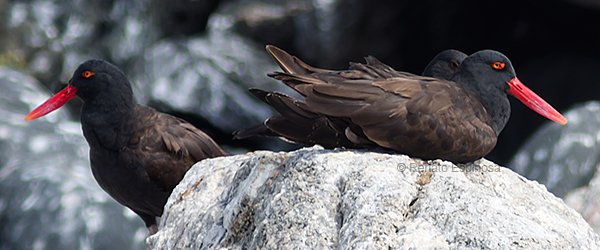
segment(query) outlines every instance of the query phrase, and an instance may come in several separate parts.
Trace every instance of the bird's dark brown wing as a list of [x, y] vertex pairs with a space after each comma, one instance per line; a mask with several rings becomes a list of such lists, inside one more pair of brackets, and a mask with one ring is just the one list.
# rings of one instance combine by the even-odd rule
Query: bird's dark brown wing
[[[405, 72], [397, 71], [372, 56], [365, 57], [366, 64], [351, 62], [348, 70], [330, 70], [313, 67], [300, 60], [300, 59], [272, 45], [267, 45], [266, 49], [285, 73], [298, 77], [302, 77], [302, 81], [307, 83], [312, 81], [341, 82], [348, 80], [356, 80], [356, 83], [363, 83], [367, 84], [374, 80], [380, 80], [388, 78], [397, 77], [416, 76], [413, 74]], [[305, 95], [303, 88], [306, 85], [297, 85], [295, 81], [287, 81], [288, 86], [295, 90], [300, 94]], [[279, 73], [268, 74], [273, 77]]]
[[290, 96], [281, 93], [273, 92], [269, 92], [257, 89], [249, 90], [257, 97], [277, 110], [281, 115], [268, 118], [264, 123], [250, 128], [241, 130], [236, 132], [234, 138], [239, 139], [257, 135], [270, 136], [280, 136], [292, 142], [308, 145], [319, 144], [326, 148], [345, 147], [350, 147], [354, 146], [352, 142], [348, 140], [344, 134], [344, 129], [347, 127], [346, 122], [340, 119], [333, 119], [304, 109], [300, 106], [302, 103]]
[[[296, 143], [307, 144], [313, 144], [317, 143], [327, 148], [340, 147], [356, 147], [363, 144], [370, 144], [370, 141], [348, 141], [345, 130], [353, 125], [348, 123], [347, 119], [332, 118], [301, 109], [299, 101], [280, 93], [271, 93], [253, 88], [251, 91], [255, 96], [276, 109], [282, 115], [269, 118], [262, 124], [238, 131], [234, 134], [234, 138], [241, 139], [257, 135], [272, 136], [281, 136]], [[287, 78], [286, 84], [304, 96], [305, 83], [312, 81], [317, 84], [322, 81], [338, 82], [343, 81], [351, 81], [356, 84], [370, 84], [372, 80], [400, 76], [412, 76], [412, 74], [395, 70], [372, 56], [365, 57], [367, 64], [351, 63], [349, 70], [330, 70], [313, 67], [305, 63], [296, 57], [272, 45], [268, 45], [266, 49], [287, 74], [272, 74], [270, 75], [281, 80], [287, 75], [294, 76]], [[295, 81], [296, 78], [303, 78], [299, 81]], [[355, 131], [360, 134], [360, 131]]]
[[481, 158], [491, 151], [495, 145], [497, 136], [490, 124], [490, 118], [481, 104], [474, 96], [453, 84], [440, 80], [428, 78], [409, 80], [403, 79], [391, 79], [387, 81], [374, 82], [373, 85], [384, 90], [385, 94], [362, 109], [350, 115], [353, 121], [363, 129], [368, 138], [374, 141], [379, 145], [412, 155], [427, 159], [440, 158], [458, 162], [466, 162]]
[[[329, 136], [327, 143], [331, 142], [331, 137], [342, 135], [345, 141], [357, 146], [373, 144], [417, 157], [429, 159], [440, 158], [457, 162], [467, 162], [483, 157], [495, 146], [497, 136], [489, 125], [490, 117], [476, 98], [454, 83], [434, 78], [418, 76], [408, 73], [396, 71], [372, 57], [367, 57], [367, 64], [351, 63], [350, 69], [339, 71], [321, 69], [310, 66], [293, 56], [273, 46], [267, 46], [267, 50], [284, 71], [268, 75], [281, 81], [305, 97], [305, 101], [293, 100], [275, 93], [263, 94], [274, 99], [265, 101], [277, 110], [281, 115], [269, 119], [265, 124], [269, 131], [289, 139], [306, 143], [296, 138], [310, 133], [309, 123], [292, 122], [294, 116], [315, 120], [319, 118], [324, 118], [336, 124], [324, 135]], [[304, 113], [312, 114], [313, 118], [301, 114]], [[324, 144], [318, 140], [312, 144]]]
[[415, 76], [414, 74], [406, 72], [398, 71], [387, 65], [383, 63], [373, 56], [365, 57], [366, 64], [356, 63], [351, 62], [349, 70], [360, 72], [364, 73], [359, 73], [361, 78], [368, 77], [375, 79], [383, 79], [396, 77], [400, 77]]
[[313, 112], [331, 117], [348, 118], [362, 130], [367, 139], [380, 146], [418, 157], [430, 159], [441, 158], [461, 162], [477, 159], [487, 154], [495, 145], [497, 136], [489, 124], [489, 117], [482, 106], [475, 97], [455, 85], [439, 79], [415, 76], [409, 77], [399, 77], [373, 81], [369, 84], [364, 84], [360, 80], [352, 79], [337, 82], [317, 81], [313, 78], [309, 81], [304, 81], [305, 77], [281, 73], [274, 77], [283, 81], [294, 81], [296, 86], [305, 92], [305, 109]]
[[137, 106], [135, 112], [135, 120], [140, 121], [130, 142], [127, 149], [132, 152], [130, 155], [134, 155], [139, 161], [143, 161], [142, 165], [149, 179], [163, 190], [172, 190], [181, 180], [189, 168], [195, 163], [206, 158], [222, 156], [226, 154], [210, 137], [192, 125], [181, 119], [165, 114], [161, 113], [149, 108]]

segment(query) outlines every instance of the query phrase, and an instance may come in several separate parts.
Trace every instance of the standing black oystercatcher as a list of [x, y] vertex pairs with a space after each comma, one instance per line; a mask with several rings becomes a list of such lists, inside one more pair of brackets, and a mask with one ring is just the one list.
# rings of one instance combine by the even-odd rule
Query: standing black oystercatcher
[[[280, 93], [271, 93], [275, 98], [265, 91], [257, 89], [249, 90], [258, 98], [277, 109], [284, 116], [271, 117], [268, 122], [235, 132], [234, 139], [243, 139], [255, 136], [274, 136], [287, 135], [282, 137], [300, 144], [319, 144], [327, 148], [344, 147], [354, 147], [357, 145], [348, 139], [343, 132], [346, 124], [316, 113], [304, 112], [298, 109], [286, 110], [294, 106], [281, 105], [280, 98], [293, 103], [293, 98]], [[350, 63], [350, 69], [345, 71], [332, 71], [315, 68], [308, 65], [297, 58], [273, 46], [267, 46], [267, 50], [276, 60], [282, 68], [288, 67], [288, 70], [302, 72], [306, 71], [311, 72], [336, 72], [349, 78], [361, 79], [402, 77], [415, 75], [409, 73], [395, 70], [391, 67], [381, 62], [371, 55], [365, 58], [367, 64]], [[424, 69], [423, 75], [449, 80], [459, 68], [460, 64], [468, 55], [458, 50], [449, 49], [438, 53]], [[268, 127], [267, 123], [271, 127], [275, 127], [280, 132], [276, 133]], [[284, 107], [283, 111], [277, 108]]]
[[173, 189], [180, 181], [191, 166], [202, 159], [226, 155], [224, 151], [207, 135], [184, 120], [138, 105], [134, 101], [130, 83], [122, 71], [110, 63], [100, 60], [88, 60], [79, 66], [73, 75], [67, 87], [49, 99], [26, 116], [26, 120], [33, 120], [59, 108], [71, 99], [78, 96], [84, 101], [81, 116], [82, 129], [90, 148], [90, 157], [92, 173], [101, 187], [117, 201], [132, 210], [143, 219], [151, 235], [157, 232], [156, 217], [162, 215], [164, 206]]
[[[282, 115], [268, 118], [263, 124], [270, 134], [305, 144], [322, 144], [319, 137], [311, 135], [301, 118], [314, 117], [326, 117], [330, 129], [337, 132], [335, 140], [342, 141], [341, 145], [354, 148], [380, 147], [424, 159], [442, 159], [460, 163], [469, 162], [485, 156], [494, 148], [498, 136], [508, 120], [511, 108], [506, 93], [511, 94], [534, 111], [560, 124], [566, 124], [567, 120], [553, 108], [519, 81], [509, 59], [499, 52], [490, 50], [479, 51], [464, 59], [450, 81], [436, 78], [397, 73], [391, 77], [363, 64], [351, 64], [351, 70], [337, 71], [314, 68], [274, 46], [267, 46], [267, 50], [275, 59], [284, 71], [270, 74], [274, 78], [282, 81], [303, 96], [305, 100], [298, 100], [280, 93], [252, 90], [254, 94], [275, 108]], [[330, 145], [332, 138], [326, 138], [325, 145]], [[308, 143], [305, 138], [313, 138]], [[244, 130], [240, 134], [248, 135]]]

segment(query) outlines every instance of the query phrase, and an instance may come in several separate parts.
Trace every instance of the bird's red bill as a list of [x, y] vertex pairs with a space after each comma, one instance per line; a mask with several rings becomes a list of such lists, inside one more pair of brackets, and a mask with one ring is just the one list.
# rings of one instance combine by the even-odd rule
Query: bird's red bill
[[557, 111], [549, 104], [531, 90], [524, 85], [518, 78], [514, 77], [514, 78], [507, 82], [509, 86], [508, 92], [514, 96], [518, 99], [525, 105], [536, 112], [545, 117], [562, 125], [564, 125], [567, 123], [567, 119]]
[[77, 89], [71, 85], [68, 86], [50, 98], [42, 104], [29, 113], [25, 118], [26, 121], [34, 120], [47, 114], [59, 108], [76, 96]]

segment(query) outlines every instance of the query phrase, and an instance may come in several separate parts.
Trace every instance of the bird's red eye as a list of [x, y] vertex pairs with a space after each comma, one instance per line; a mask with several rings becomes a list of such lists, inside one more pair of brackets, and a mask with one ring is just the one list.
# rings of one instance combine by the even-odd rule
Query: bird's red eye
[[456, 69], [459, 68], [460, 64], [458, 61], [454, 60], [453, 59], [450, 63], [451, 67]]
[[95, 73], [89, 70], [85, 70], [82, 74], [83, 77], [85, 78], [89, 78], [93, 76], [94, 74]]
[[495, 62], [491, 64], [491, 67], [496, 70], [501, 70], [505, 68], [505, 63], [501, 62]]

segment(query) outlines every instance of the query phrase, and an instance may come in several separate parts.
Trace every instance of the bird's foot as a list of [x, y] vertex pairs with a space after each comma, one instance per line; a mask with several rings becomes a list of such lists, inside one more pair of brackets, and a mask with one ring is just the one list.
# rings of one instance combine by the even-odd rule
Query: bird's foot
[[149, 236], [152, 235], [153, 235], [158, 232], [158, 228], [156, 224], [154, 224], [148, 227], [147, 228], [149, 232]]

